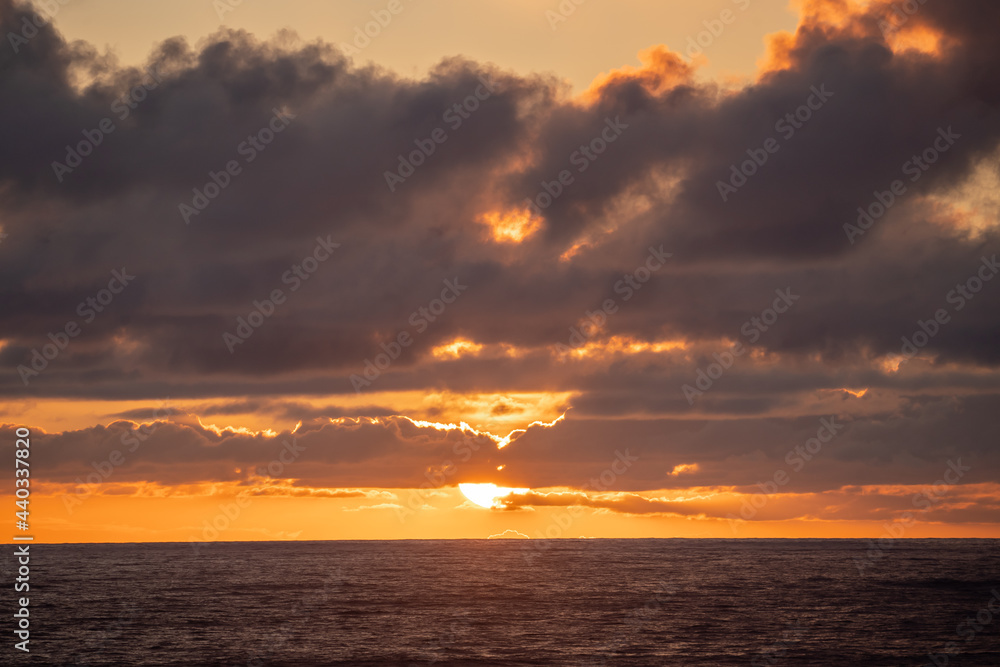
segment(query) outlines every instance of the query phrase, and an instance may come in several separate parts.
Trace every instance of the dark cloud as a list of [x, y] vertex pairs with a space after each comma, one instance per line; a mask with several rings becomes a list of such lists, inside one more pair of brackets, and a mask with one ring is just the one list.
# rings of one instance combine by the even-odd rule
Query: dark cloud
[[[596, 491], [640, 491], [718, 486], [751, 492], [783, 470], [789, 477], [782, 491], [802, 493], [833, 490], [849, 485], [933, 483], [954, 460], [970, 467], [961, 483], [999, 483], [996, 448], [978, 435], [989, 431], [998, 405], [995, 397], [911, 402], [896, 413], [857, 417], [817, 414], [792, 418], [668, 419], [577, 419], [571, 416], [550, 426], [536, 425], [514, 435], [511, 443], [500, 449], [495, 435], [430, 425], [404, 417], [316, 419], [303, 422], [297, 431], [271, 434], [205, 427], [194, 416], [178, 413], [164, 419], [135, 422], [123, 420], [94, 428], [49, 434], [35, 428], [33, 457], [49, 481], [69, 482], [92, 473], [106, 461], [124, 460], [113, 467], [115, 483], [151, 481], [163, 484], [248, 480], [272, 464], [269, 476], [311, 487], [377, 487], [414, 488], [429, 482], [434, 487], [473, 481], [492, 481], [502, 486], [535, 488], [564, 487]], [[5, 427], [6, 442], [14, 443], [13, 427]]]
[[[765, 74], [757, 84], [731, 94], [695, 82], [676, 56], [659, 50], [641, 72], [610, 77], [581, 106], [554, 79], [526, 79], [458, 58], [444, 60], [423, 80], [406, 80], [374, 68], [358, 68], [327, 45], [280, 46], [239, 32], [221, 31], [195, 51], [179, 38], [157, 46], [144, 69], [123, 69], [79, 45], [68, 45], [49, 27], [0, 61], [0, 90], [6, 100], [0, 120], [6, 150], [0, 162], [6, 241], [0, 279], [6, 302], [4, 364], [13, 370], [77, 315], [77, 305], [103, 288], [112, 270], [123, 266], [138, 277], [27, 390], [71, 394], [80, 386], [177, 382], [194, 374], [220, 383], [228, 375], [271, 377], [320, 370], [344, 391], [348, 376], [379, 351], [378, 344], [411, 327], [408, 316], [435, 299], [443, 280], [457, 278], [473, 289], [404, 350], [393, 371], [412, 367], [430, 347], [457, 336], [529, 346], [558, 343], [583, 312], [610, 297], [619, 278], [642, 264], [648, 244], [664, 244], [675, 256], [608, 330], [647, 339], [665, 331], [686, 338], [727, 336], [766, 305], [773, 289], [791, 286], [804, 297], [794, 316], [761, 342], [766, 348], [838, 358], [859, 349], [891, 354], [919, 318], [931, 317], [957, 282], [968, 278], [997, 247], [996, 226], [973, 239], [922, 203], [925, 195], [949, 191], [996, 150], [995, 79], [984, 75], [997, 54], [978, 29], [983, 3], [962, 2], [949, 9], [923, 8], [917, 19], [950, 40], [938, 56], [889, 51], [873, 13], [856, 16], [838, 31], [805, 22], [795, 38], [788, 67]], [[527, 240], [514, 256], [502, 246], [486, 253], [477, 216], [500, 207], [519, 206], [568, 167], [576, 178], [544, 213], [546, 232]], [[952, 127], [962, 137], [854, 247], [842, 228], [896, 177], [908, 157], [932, 144], [939, 127]], [[947, 358], [996, 365], [996, 290], [990, 288], [928, 347]], [[835, 93], [728, 202], [721, 201], [716, 183], [774, 132], [775, 121], [801, 105], [820, 84]], [[385, 185], [384, 173], [440, 126], [449, 137], [393, 194]], [[277, 288], [289, 299], [232, 355], [222, 338]], [[243, 171], [187, 226], [177, 210], [233, 159]], [[116, 127], [60, 184], [51, 165], [108, 117]], [[342, 244], [295, 293], [281, 277], [313, 251], [319, 237]], [[629, 126], [582, 174], [568, 160], [616, 117]], [[247, 164], [239, 146], [269, 123], [277, 108], [295, 118]], [[443, 113], [482, 88], [486, 80], [495, 90], [454, 130]], [[562, 263], [552, 259], [609, 222], [619, 231]], [[133, 85], [154, 82], [145, 72], [156, 72], [157, 82], [132, 109], [115, 104]], [[1, 16], [5, 33], [19, 25], [26, 12], [7, 4]], [[624, 213], [615, 202], [640, 199], [650, 203], [640, 215]], [[26, 392], [16, 372], [7, 374], [2, 391]], [[122, 337], [134, 344], [123, 364]], [[83, 70], [95, 82], [80, 88]]]

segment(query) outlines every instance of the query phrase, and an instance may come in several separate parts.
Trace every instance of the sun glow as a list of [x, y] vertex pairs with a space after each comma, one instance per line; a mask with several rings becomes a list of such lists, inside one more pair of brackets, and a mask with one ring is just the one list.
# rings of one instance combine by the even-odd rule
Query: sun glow
[[465, 339], [457, 339], [448, 344], [437, 346], [431, 350], [431, 355], [437, 359], [456, 359], [466, 355], [471, 356], [475, 356], [483, 349], [484, 345]]
[[677, 350], [684, 351], [689, 347], [689, 342], [681, 340], [644, 341], [625, 336], [612, 336], [601, 340], [590, 340], [583, 344], [564, 351], [559, 348], [555, 348], [561, 356], [580, 359], [585, 358], [598, 358], [621, 354], [625, 355], [651, 353], [658, 354]]
[[697, 472], [700, 466], [696, 463], [692, 463], [690, 464], [677, 464], [668, 474], [672, 476], [677, 476], [683, 474]]
[[458, 485], [460, 490], [468, 500], [481, 507], [491, 509], [504, 507], [504, 503], [500, 502], [502, 498], [513, 493], [522, 494], [527, 493], [530, 489], [524, 488], [499, 487], [491, 483], [463, 483]]
[[478, 221], [488, 227], [493, 241], [499, 243], [520, 243], [538, 230], [541, 226], [541, 221], [527, 209], [510, 210], [512, 211], [486, 213], [479, 217]]

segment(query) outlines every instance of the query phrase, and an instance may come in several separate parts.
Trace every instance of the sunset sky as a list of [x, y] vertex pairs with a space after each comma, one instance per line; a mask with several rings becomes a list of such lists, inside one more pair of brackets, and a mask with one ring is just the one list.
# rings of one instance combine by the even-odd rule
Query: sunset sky
[[38, 29], [30, 5], [0, 1], [0, 443], [11, 460], [17, 427], [31, 428], [31, 522], [36, 541], [85, 542], [535, 537], [999, 537], [1000, 273], [1000, 96], [995, 47], [1000, 4], [974, 1], [592, 0], [288, 2], [69, 0]]

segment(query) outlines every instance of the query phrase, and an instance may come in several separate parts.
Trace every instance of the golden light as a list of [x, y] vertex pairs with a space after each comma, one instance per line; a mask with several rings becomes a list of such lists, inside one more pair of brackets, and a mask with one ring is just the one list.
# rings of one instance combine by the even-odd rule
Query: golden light
[[690, 346], [685, 340], [644, 341], [625, 336], [612, 336], [602, 340], [591, 340], [582, 345], [570, 349], [560, 354], [576, 358], [598, 358], [620, 354], [627, 355], [649, 353], [658, 354], [677, 350], [684, 351]]
[[563, 414], [574, 396], [573, 392], [553, 392], [460, 394], [449, 392], [436, 392], [425, 395], [421, 411], [435, 415], [440, 419], [457, 423], [463, 420], [479, 432], [488, 432], [492, 434], [506, 434], [515, 429], [524, 429], [534, 422], [549, 422]]
[[275, 437], [279, 433], [271, 429], [254, 430], [244, 426], [235, 427], [229, 426], [220, 427], [215, 424], [205, 424], [199, 416], [194, 417], [200, 427], [206, 431], [210, 431], [217, 436], [221, 436], [229, 434], [239, 434], [257, 437], [263, 436], [268, 437]]
[[898, 372], [902, 363], [907, 359], [903, 355], [894, 354], [878, 359], [874, 365], [882, 372], [886, 374], [890, 374]]
[[676, 476], [687, 473], [691, 473], [695, 472], [699, 470], [699, 466], [696, 462], [691, 464], [679, 464], [675, 466], [668, 474], [672, 476]]
[[768, 34], [765, 38], [765, 53], [757, 62], [757, 78], [760, 79], [769, 73], [791, 68], [793, 64], [796, 47], [804, 31], [814, 30], [818, 28], [826, 32], [859, 38], [864, 38], [866, 29], [862, 21], [856, 20], [868, 11], [869, 6], [877, 2], [885, 4], [884, 0], [793, 0], [800, 18], [797, 26], [794, 32], [784, 31]]
[[498, 212], [491, 212], [481, 215], [477, 220], [489, 228], [491, 240], [498, 243], [520, 243], [537, 231], [541, 226], [541, 220], [532, 214], [528, 208]]
[[941, 55], [946, 38], [944, 34], [936, 31], [925, 25], [909, 25], [905, 24], [900, 28], [891, 27], [885, 30], [886, 39], [894, 53], [899, 53], [906, 51], [914, 51], [933, 56]]
[[589, 244], [582, 242], [577, 242], [561, 254], [559, 259], [564, 262], [569, 261], [583, 249], [590, 246]]
[[565, 412], [550, 422], [535, 421], [528, 425], [528, 427], [523, 429], [515, 429], [503, 438], [496, 440], [498, 449], [502, 449], [518, 438], [526, 433], [528, 429], [534, 426], [545, 428], [550, 428], [561, 421], [565, 419], [566, 414]]
[[502, 498], [513, 493], [522, 494], [529, 492], [528, 488], [518, 488], [500, 487], [491, 483], [463, 483], [458, 485], [460, 490], [466, 498], [478, 506], [489, 509], [500, 508], [504, 507], [503, 503], [498, 501]]
[[592, 104], [599, 101], [604, 90], [613, 85], [637, 82], [651, 94], [658, 95], [690, 81], [694, 73], [695, 66], [684, 60], [682, 56], [661, 44], [643, 50], [638, 53], [639, 67], [628, 65], [600, 74], [593, 79], [588, 89], [581, 93], [579, 101], [583, 104]]
[[455, 359], [469, 355], [473, 356], [477, 354], [483, 349], [483, 345], [469, 340], [461, 339], [457, 339], [452, 342], [444, 345], [437, 346], [431, 350], [431, 354], [434, 358], [441, 359]]

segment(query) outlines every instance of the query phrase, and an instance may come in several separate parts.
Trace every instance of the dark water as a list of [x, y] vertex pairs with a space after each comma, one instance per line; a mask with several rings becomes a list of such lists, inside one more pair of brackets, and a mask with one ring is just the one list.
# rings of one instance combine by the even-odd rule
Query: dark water
[[[960, 655], [941, 655], [938, 664], [1000, 666], [1000, 596], [988, 611], [993, 589], [1000, 591], [1000, 542], [988, 540], [897, 540], [859, 572], [869, 546], [861, 540], [559, 540], [536, 552], [526, 541], [215, 543], [196, 555], [189, 544], [32, 545], [30, 658], [5, 645], [0, 650], [2, 664], [203, 665], [925, 665], [953, 641]], [[6, 582], [3, 610], [15, 608]], [[978, 630], [961, 624], [979, 614]], [[7, 556], [5, 581], [11, 581]]]

